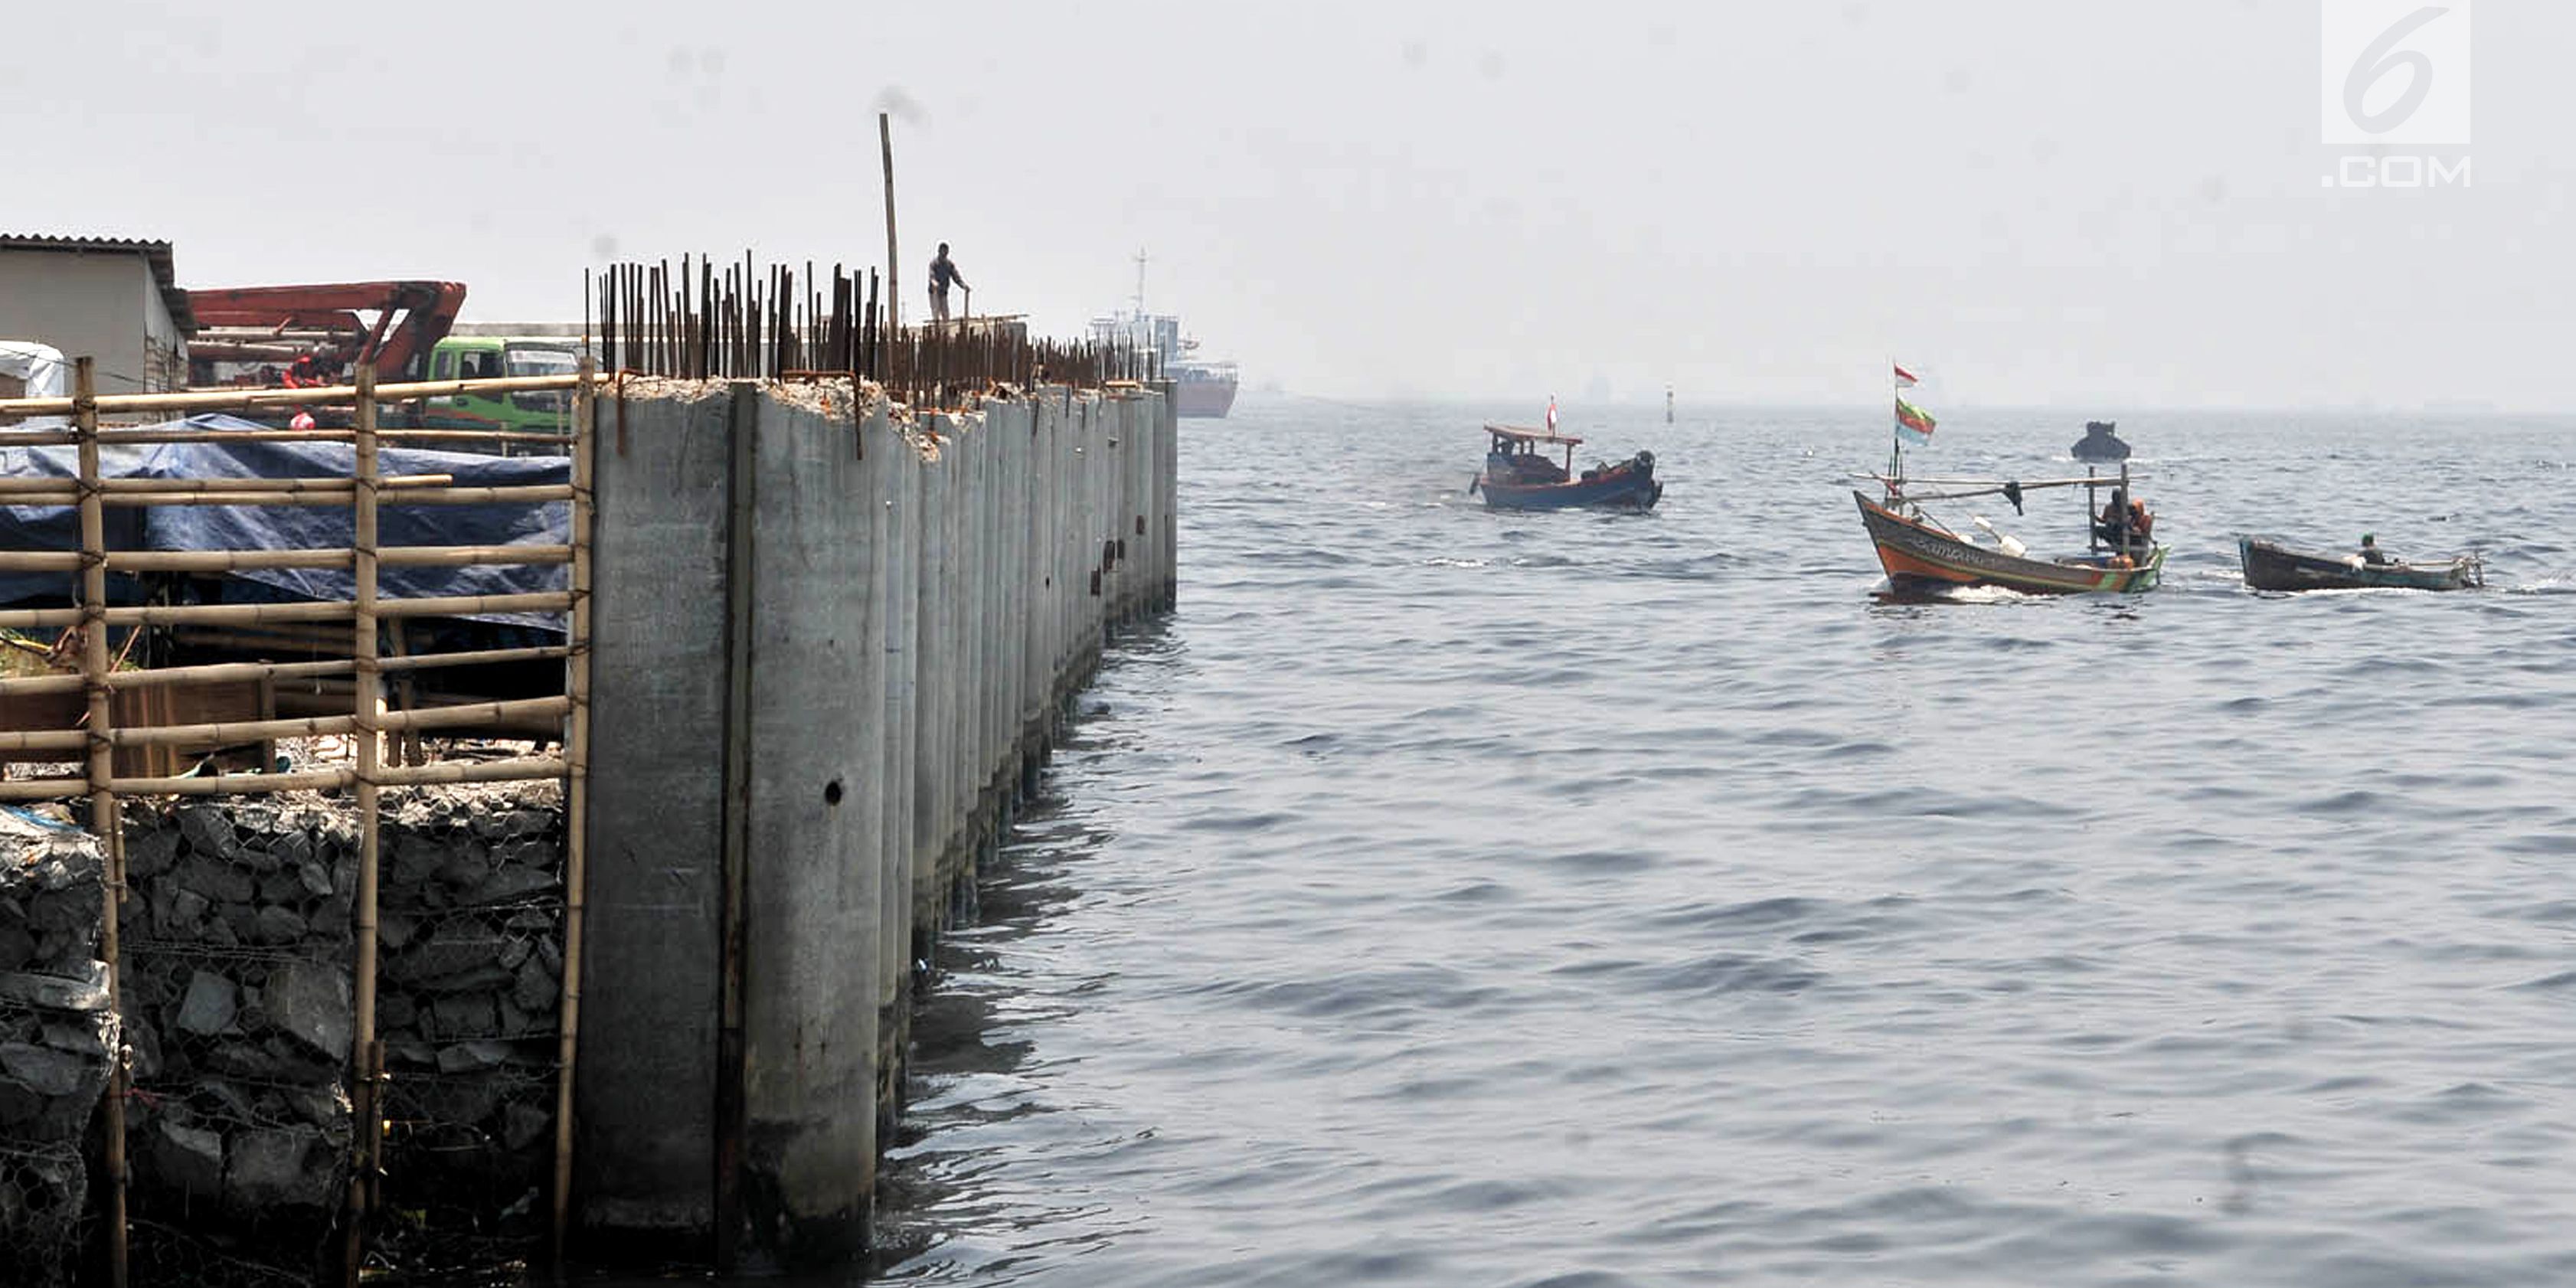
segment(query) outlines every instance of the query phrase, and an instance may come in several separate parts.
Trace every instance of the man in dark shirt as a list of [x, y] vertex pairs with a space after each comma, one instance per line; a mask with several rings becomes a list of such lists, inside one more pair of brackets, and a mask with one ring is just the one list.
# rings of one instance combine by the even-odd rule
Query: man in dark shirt
[[2376, 545], [2375, 534], [2365, 533], [2361, 539], [2360, 557], [2366, 564], [2381, 565], [2396, 562]]
[[949, 245], [943, 242], [939, 244], [937, 253], [930, 267], [930, 301], [934, 320], [943, 322], [949, 319], [948, 294], [951, 283], [971, 293], [971, 285], [967, 283], [949, 257]]

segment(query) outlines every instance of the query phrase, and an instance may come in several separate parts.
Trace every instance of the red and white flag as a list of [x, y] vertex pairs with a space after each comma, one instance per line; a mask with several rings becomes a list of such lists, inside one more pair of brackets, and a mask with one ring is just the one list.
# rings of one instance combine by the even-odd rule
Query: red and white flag
[[1901, 366], [1894, 366], [1894, 378], [1898, 388], [1914, 387], [1918, 382], [1918, 378]]
[[1558, 426], [1558, 413], [1556, 401], [1551, 394], [1545, 417], [1545, 427], [1552, 434]]

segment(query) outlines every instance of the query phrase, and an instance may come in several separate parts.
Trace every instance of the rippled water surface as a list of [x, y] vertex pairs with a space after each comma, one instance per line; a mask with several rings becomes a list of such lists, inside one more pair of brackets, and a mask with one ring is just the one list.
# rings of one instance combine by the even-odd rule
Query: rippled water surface
[[[2576, 732], [2576, 423], [2188, 414], [2123, 416], [2172, 555], [2165, 588], [2143, 597], [1891, 605], [1841, 476], [1884, 454], [1874, 419], [1813, 413], [1658, 412], [1569, 425], [1609, 456], [1651, 446], [1671, 487], [1656, 515], [1493, 515], [1464, 495], [1490, 408], [1371, 408], [1248, 398], [1232, 420], [1185, 425], [1180, 611], [1117, 649], [974, 927], [951, 939], [919, 1032], [912, 1104], [881, 1211], [897, 1284], [2545, 1285], [2576, 1280]], [[2248, 594], [2235, 574], [2238, 530], [2342, 548], [2368, 527], [2401, 555], [2483, 547], [2494, 588], [2476, 593]], [[1916, 471], [2060, 475], [2083, 416], [1956, 413]], [[2065, 492], [1981, 511], [2044, 552], [2081, 540], [2077, 503]]]

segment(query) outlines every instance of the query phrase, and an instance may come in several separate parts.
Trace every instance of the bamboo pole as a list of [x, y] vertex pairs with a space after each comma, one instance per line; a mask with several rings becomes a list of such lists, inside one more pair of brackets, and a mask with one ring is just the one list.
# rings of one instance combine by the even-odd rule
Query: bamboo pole
[[[296, 737], [315, 737], [362, 733], [365, 727], [356, 713], [340, 715], [246, 721], [124, 727], [108, 731], [109, 742], [116, 747], [170, 745], [196, 743], [229, 745]], [[569, 697], [559, 696], [434, 706], [409, 711], [378, 713], [373, 727], [385, 731], [467, 728], [480, 726], [509, 727], [569, 713]], [[84, 729], [64, 730], [0, 731], [0, 751], [77, 750], [89, 744], [91, 735]]]
[[[236, 662], [111, 673], [106, 682], [111, 689], [162, 687], [192, 687], [249, 681], [300, 679], [354, 674], [354, 658], [292, 663]], [[567, 659], [571, 651], [566, 645], [411, 655], [407, 657], [379, 659], [379, 672], [390, 673], [463, 666], [493, 665]], [[79, 674], [0, 678], [0, 698], [83, 691], [85, 681]]]
[[[284, 773], [234, 773], [200, 776], [115, 778], [109, 781], [112, 789], [122, 795], [180, 796], [269, 794], [292, 791], [347, 790], [356, 783], [354, 770], [342, 768]], [[539, 780], [565, 777], [568, 762], [557, 756], [533, 756], [491, 761], [446, 761], [423, 766], [385, 766], [378, 769], [379, 786], [411, 786]], [[80, 777], [0, 781], [0, 801], [48, 801], [78, 797], [87, 793], [87, 779]]]
[[[129, 492], [105, 494], [103, 504], [125, 507], [181, 506], [346, 506], [350, 498], [346, 490], [276, 492], [232, 489], [219, 485], [168, 492]], [[570, 487], [561, 483], [505, 486], [388, 488], [379, 492], [380, 505], [468, 505], [544, 503], [569, 501]], [[0, 504], [23, 506], [73, 506], [80, 500], [78, 491], [67, 484], [57, 484], [54, 491], [0, 495]]]
[[[353, 553], [348, 547], [294, 550], [218, 551], [111, 551], [105, 557], [110, 572], [225, 572], [249, 569], [332, 569], [353, 567]], [[427, 567], [556, 565], [570, 562], [570, 546], [502, 545], [498, 546], [390, 547], [379, 550], [379, 566]], [[0, 551], [0, 570], [78, 572], [83, 556], [75, 551]]]
[[[588, 384], [575, 390], [572, 462], [574, 497], [569, 535], [572, 552], [570, 579], [573, 596], [565, 686], [571, 712], [566, 742], [566, 845], [564, 946], [558, 1014], [559, 1037], [550, 1247], [552, 1262], [560, 1271], [569, 1227], [574, 1115], [587, 880], [587, 780], [590, 722], [590, 653], [592, 568], [593, 476], [597, 412]], [[583, 374], [590, 374], [591, 359], [582, 358]]]
[[[106, 621], [114, 626], [188, 624], [231, 625], [332, 621], [348, 616], [357, 606], [348, 600], [281, 603], [200, 605], [148, 605], [107, 608]], [[571, 605], [568, 592], [533, 592], [484, 596], [424, 597], [385, 601], [374, 610], [378, 617], [460, 616], [565, 612]], [[0, 610], [0, 629], [41, 629], [80, 625], [84, 620], [82, 608]]]
[[[100, 413], [202, 411], [280, 406], [325, 406], [357, 403], [360, 389], [354, 384], [316, 387], [201, 390], [172, 393], [99, 396], [93, 402]], [[586, 378], [578, 374], [394, 383], [374, 387], [371, 396], [382, 402], [401, 402], [433, 397], [571, 389]], [[74, 415], [76, 398], [29, 398], [0, 401], [0, 415]], [[210, 436], [236, 436], [239, 431], [189, 431]], [[595, 373], [586, 379], [603, 379]]]
[[[193, 492], [199, 491], [320, 492], [352, 493], [351, 480], [336, 478], [238, 478], [109, 478], [98, 481], [103, 494]], [[72, 481], [47, 478], [0, 478], [0, 496], [13, 496], [24, 493], [58, 494], [70, 487]], [[441, 473], [389, 477], [385, 486], [446, 486], [454, 483], [454, 475]]]
[[[112, 695], [104, 681], [111, 668], [108, 647], [104, 515], [96, 485], [100, 477], [100, 447], [93, 358], [84, 356], [75, 360], [75, 417], [79, 439], [77, 456], [81, 488], [79, 523], [82, 546], [83, 677], [87, 692], [88, 774], [92, 829], [103, 852], [103, 920], [101, 948], [111, 1016], [123, 1022], [120, 908], [125, 884], [121, 816], [113, 786]], [[127, 1149], [125, 1105], [130, 1075], [123, 1058], [112, 1059], [104, 1109], [109, 1269], [111, 1288], [126, 1288], [128, 1277]]]
[[378, 670], [377, 557], [379, 468], [373, 364], [361, 363], [355, 374], [353, 541], [355, 680], [350, 724], [354, 733], [355, 766], [352, 770], [360, 829], [358, 884], [354, 903], [353, 1020], [351, 1079], [354, 1124], [344, 1266], [345, 1288], [358, 1288], [382, 1128], [375, 1050], [381, 819], [378, 772], [382, 743], [377, 727], [381, 682]]

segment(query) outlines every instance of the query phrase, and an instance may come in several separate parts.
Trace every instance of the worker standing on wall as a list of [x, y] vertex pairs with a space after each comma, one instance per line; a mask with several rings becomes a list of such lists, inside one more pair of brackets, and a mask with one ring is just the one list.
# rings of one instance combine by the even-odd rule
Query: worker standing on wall
[[933, 319], [940, 322], [949, 320], [948, 292], [952, 284], [971, 293], [971, 285], [967, 283], [950, 259], [948, 244], [943, 242], [938, 245], [937, 253], [930, 265], [930, 301]]

